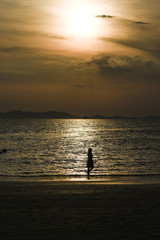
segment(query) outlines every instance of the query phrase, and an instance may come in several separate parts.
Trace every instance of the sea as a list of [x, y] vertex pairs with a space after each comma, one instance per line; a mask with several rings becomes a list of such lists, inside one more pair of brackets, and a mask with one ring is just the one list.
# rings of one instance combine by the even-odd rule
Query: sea
[[149, 119], [144, 119], [64, 119], [0, 119], [0, 150], [6, 148], [8, 152], [0, 154], [0, 178], [4, 180], [9, 179], [80, 179], [84, 180], [87, 176], [87, 156], [88, 148], [92, 148], [94, 165], [91, 175], [91, 179], [99, 179], [113, 177], [131, 177], [160, 176], [160, 119]]

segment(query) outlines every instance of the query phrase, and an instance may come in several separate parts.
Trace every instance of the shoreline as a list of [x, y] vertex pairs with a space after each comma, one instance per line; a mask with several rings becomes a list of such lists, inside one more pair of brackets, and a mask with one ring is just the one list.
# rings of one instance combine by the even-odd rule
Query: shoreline
[[117, 185], [115, 184], [147, 184], [151, 185], [152, 184], [160, 184], [160, 175], [131, 175], [133, 176], [128, 175], [124, 175], [114, 176], [116, 175], [108, 176], [98, 176], [98, 177], [93, 175], [92, 177], [91, 175], [89, 180], [86, 176], [48, 176], [43, 177], [35, 176], [36, 177], [31, 176], [23, 177], [25, 176], [18, 177], [9, 176], [11, 177], [4, 176], [0, 176], [0, 182], [59, 182], [64, 183], [62, 182], [75, 183], [86, 183], [113, 184]]

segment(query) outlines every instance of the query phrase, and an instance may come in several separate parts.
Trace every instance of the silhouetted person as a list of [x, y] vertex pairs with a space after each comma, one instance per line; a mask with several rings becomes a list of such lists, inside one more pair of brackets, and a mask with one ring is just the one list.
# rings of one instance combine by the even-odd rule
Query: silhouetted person
[[89, 148], [88, 151], [88, 159], [87, 163], [88, 173], [88, 178], [89, 180], [89, 176], [91, 171], [94, 167], [93, 159], [92, 148]]
[[5, 153], [6, 153], [6, 151], [8, 150], [4, 149], [0, 152], [0, 154]]

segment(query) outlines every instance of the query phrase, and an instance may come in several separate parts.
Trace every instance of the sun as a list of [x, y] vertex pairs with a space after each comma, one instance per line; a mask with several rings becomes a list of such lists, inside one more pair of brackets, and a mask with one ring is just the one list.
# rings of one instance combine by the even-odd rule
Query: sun
[[93, 14], [92, 9], [86, 6], [80, 6], [71, 10], [68, 16], [68, 31], [72, 36], [85, 37], [91, 37], [95, 36], [96, 32], [96, 23], [95, 18]]

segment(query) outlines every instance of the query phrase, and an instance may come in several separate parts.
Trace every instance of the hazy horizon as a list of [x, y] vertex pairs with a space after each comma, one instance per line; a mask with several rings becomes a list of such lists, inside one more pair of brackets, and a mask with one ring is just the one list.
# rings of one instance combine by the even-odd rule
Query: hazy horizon
[[[73, 117], [77, 117], [74, 119], [79, 118], [77, 119], [81, 118], [79, 119], [88, 118], [97, 117], [97, 119], [102, 117], [103, 120], [103, 116], [105, 119], [112, 118], [110, 119], [114, 118], [112, 119], [119, 118], [132, 118], [130, 119], [139, 118], [141, 119], [146, 118], [160, 118], [160, 115], [145, 115], [140, 117], [135, 115], [136, 116], [119, 115], [103, 115], [94, 113], [92, 114], [87, 114], [83, 115], [73, 114], [69, 112], [61, 111], [56, 111], [52, 110], [48, 111], [35, 111], [27, 110], [29, 111], [17, 110], [11, 110], [7, 111], [4, 111], [0, 112], [0, 114], [5, 114], [10, 113], [14, 114], [19, 113], [25, 114], [29, 113], [38, 114], [44, 114], [49, 113], [64, 114], [71, 115]], [[62, 116], [62, 120], [64, 118], [65, 120], [65, 116], [63, 118]]]

